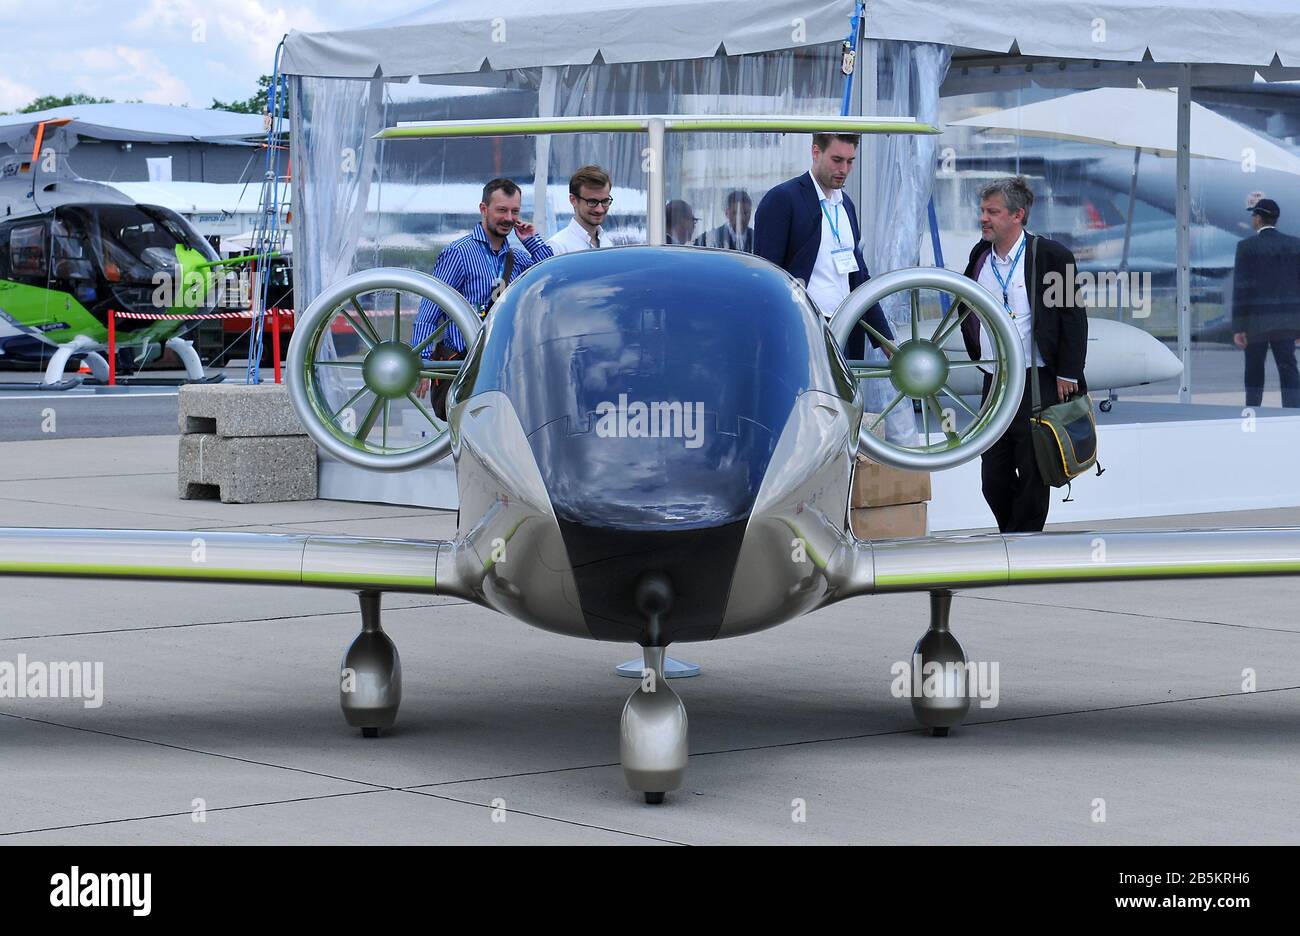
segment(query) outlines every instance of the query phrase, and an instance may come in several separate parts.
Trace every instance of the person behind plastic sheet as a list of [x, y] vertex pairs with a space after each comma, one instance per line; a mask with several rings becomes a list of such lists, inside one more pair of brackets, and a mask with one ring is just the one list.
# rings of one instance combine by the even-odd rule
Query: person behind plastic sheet
[[[814, 133], [811, 170], [770, 189], [760, 201], [754, 223], [754, 252], [779, 266], [804, 283], [808, 295], [828, 320], [849, 292], [871, 278], [858, 245], [861, 237], [855, 206], [843, 188], [856, 159], [859, 137], [853, 134]], [[865, 322], [889, 340], [894, 336], [882, 309], [877, 303], [864, 316]], [[866, 357], [865, 330], [854, 328], [845, 354], [853, 361]], [[873, 346], [880, 347], [876, 337], [869, 337]]]
[[692, 237], [696, 224], [699, 219], [694, 216], [692, 206], [684, 200], [676, 199], [667, 203], [665, 210], [666, 244], [687, 245], [692, 244]]
[[745, 190], [734, 190], [726, 196], [724, 208], [727, 222], [703, 234], [694, 241], [695, 245], [742, 251], [752, 253], [754, 249], [754, 232], [750, 224], [752, 213], [752, 199]]
[[[973, 248], [964, 274], [992, 293], [1011, 317], [1021, 340], [1027, 368], [1024, 389], [1014, 420], [1004, 434], [982, 456], [981, 476], [983, 493], [1001, 532], [1040, 532], [1048, 516], [1050, 490], [1037, 469], [1030, 431], [1033, 356], [1037, 363], [1042, 407], [1050, 406], [1087, 391], [1084, 376], [1088, 326], [1085, 308], [1075, 301], [1075, 258], [1063, 244], [1025, 231], [1034, 196], [1023, 177], [997, 179], [979, 190], [981, 239]], [[965, 314], [961, 328], [966, 349], [972, 359], [989, 360], [995, 357], [990, 337], [974, 314]], [[984, 367], [983, 397], [989, 394], [993, 375]]]
[[569, 200], [574, 212], [573, 218], [567, 226], [549, 239], [546, 244], [556, 255], [608, 246], [607, 242], [602, 240], [602, 227], [613, 201], [611, 194], [611, 181], [609, 176], [600, 166], [588, 165], [580, 168], [572, 176], [569, 183]]
[[[534, 225], [520, 219], [521, 191], [510, 179], [496, 178], [485, 184], [479, 208], [481, 219], [471, 232], [448, 245], [438, 256], [432, 275], [458, 291], [484, 317], [498, 295], [514, 278], [534, 264], [553, 255], [551, 249], [536, 232]], [[453, 322], [449, 322], [440, 341], [422, 351], [423, 358], [435, 360], [456, 360], [465, 358], [466, 348], [464, 337]], [[413, 329], [411, 346], [419, 346], [446, 318], [444, 311], [428, 299], [421, 300]], [[446, 419], [445, 402], [451, 380], [434, 380], [431, 402], [435, 413], [440, 419]], [[508, 236], [513, 230], [524, 245], [522, 250], [508, 245]], [[421, 380], [417, 393], [422, 398], [429, 388], [430, 380]]]
[[1262, 404], [1266, 357], [1271, 347], [1278, 371], [1283, 408], [1300, 408], [1300, 372], [1297, 367], [1295, 342], [1300, 330], [1300, 312], [1295, 304], [1300, 300], [1300, 240], [1276, 231], [1280, 208], [1276, 200], [1261, 198], [1248, 208], [1256, 234], [1243, 239], [1237, 244], [1234, 268], [1232, 326], [1234, 344], [1245, 351], [1245, 379], [1246, 407], [1258, 407]]

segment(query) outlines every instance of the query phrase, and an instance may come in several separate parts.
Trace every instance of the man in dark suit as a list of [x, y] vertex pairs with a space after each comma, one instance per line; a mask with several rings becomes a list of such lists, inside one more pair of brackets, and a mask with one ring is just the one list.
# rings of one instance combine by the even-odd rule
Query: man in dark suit
[[1246, 406], [1257, 407], [1262, 404], [1266, 356], [1271, 346], [1279, 375], [1283, 407], [1300, 409], [1300, 372], [1297, 368], [1295, 341], [1300, 328], [1296, 305], [1300, 300], [1300, 239], [1278, 232], [1275, 227], [1281, 209], [1273, 199], [1261, 198], [1249, 209], [1256, 234], [1238, 242], [1235, 259], [1232, 319], [1235, 345], [1245, 351]]
[[[1045, 407], [1087, 392], [1084, 373], [1087, 338], [1086, 310], [1076, 302], [1075, 259], [1070, 251], [1060, 243], [1024, 231], [1034, 196], [1023, 177], [998, 179], [980, 189], [982, 240], [973, 248], [964, 274], [987, 288], [1011, 316], [1021, 340], [1027, 366], [1038, 363], [1041, 406]], [[1001, 532], [1040, 532], [1048, 516], [1050, 490], [1038, 471], [1030, 433], [1032, 371], [1027, 369], [1025, 387], [1016, 417], [1002, 437], [982, 457], [982, 490]], [[961, 327], [965, 346], [972, 359], [992, 359], [992, 341], [975, 315], [966, 314]], [[993, 376], [985, 371], [984, 396], [989, 394]]]
[[703, 234], [694, 241], [694, 245], [742, 251], [750, 253], [754, 253], [754, 231], [750, 224], [753, 209], [751, 196], [745, 190], [733, 190], [727, 196], [725, 202], [725, 215], [728, 222]]
[[[813, 135], [811, 170], [770, 189], [760, 202], [755, 221], [754, 252], [781, 267], [804, 284], [805, 290], [828, 320], [849, 292], [870, 278], [859, 246], [859, 223], [854, 204], [842, 190], [857, 155], [858, 135], [821, 133]], [[867, 312], [863, 320], [891, 341], [894, 335], [878, 303]], [[860, 360], [865, 357], [864, 331], [856, 327], [849, 342], [847, 357]], [[874, 336], [871, 344], [880, 346]]]

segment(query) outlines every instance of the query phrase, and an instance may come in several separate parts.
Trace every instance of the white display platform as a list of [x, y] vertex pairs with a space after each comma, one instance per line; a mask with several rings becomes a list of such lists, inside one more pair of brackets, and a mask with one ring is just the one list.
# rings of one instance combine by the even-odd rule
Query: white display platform
[[[1101, 520], [1300, 506], [1300, 418], [1300, 414], [1195, 420], [1136, 422], [1098, 426], [1098, 452], [1105, 473], [1098, 478], [1093, 470], [1073, 483], [1069, 502], [1062, 502], [1066, 489], [1052, 490], [1049, 523]], [[929, 510], [930, 532], [992, 527], [995, 523], [981, 492], [979, 458], [961, 466], [931, 475], [933, 497]], [[1221, 414], [1229, 407], [1208, 407]]]
[[[365, 502], [455, 510], [458, 506], [458, 492], [453, 461], [450, 455], [436, 463], [402, 471], [387, 472], [364, 469], [344, 463], [318, 450], [318, 496], [323, 499]], [[398, 431], [400, 441], [396, 444], [413, 445], [431, 438], [431, 429], [427, 422], [412, 409], [402, 411]]]
[[454, 466], [450, 456], [434, 464], [398, 472], [381, 472], [364, 469], [341, 462], [318, 451], [318, 496], [323, 499], [380, 503], [456, 510], [458, 505], [458, 493]]
[[[1066, 489], [1052, 491], [1049, 522], [1071, 522], [1300, 506], [1300, 415], [1281, 410], [1263, 411], [1252, 420], [1229, 406], [1136, 408], [1132, 417], [1112, 412], [1098, 428], [1100, 460], [1106, 472], [1099, 477], [1092, 471], [1074, 482], [1070, 502], [1062, 502]], [[319, 456], [319, 497], [326, 499], [370, 502], [455, 510], [459, 502], [454, 467], [450, 457], [435, 464], [400, 472], [381, 472], [352, 467], [323, 454]], [[927, 528], [934, 532], [993, 527], [993, 519], [981, 493], [979, 458], [956, 468], [933, 473]], [[1113, 421], [1138, 416], [1145, 411], [1181, 417], [1129, 422]], [[1202, 413], [1220, 418], [1187, 418]]]

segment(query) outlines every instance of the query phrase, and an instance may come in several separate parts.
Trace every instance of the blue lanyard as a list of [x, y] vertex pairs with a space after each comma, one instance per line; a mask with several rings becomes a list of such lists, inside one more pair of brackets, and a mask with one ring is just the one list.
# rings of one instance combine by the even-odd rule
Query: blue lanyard
[[837, 247], [842, 245], [839, 233], [839, 223], [838, 219], [839, 213], [839, 203], [835, 204], [836, 209], [835, 218], [836, 219], [832, 220], [826, 206], [828, 199], [821, 199], [821, 206], [823, 213], [831, 228]]
[[1026, 239], [1022, 236], [1019, 247], [1012, 261], [1005, 281], [997, 268], [997, 260], [995, 251], [990, 247], [990, 267], [998, 283], [1002, 289], [1004, 308], [1010, 313], [1009, 296], [1010, 282], [1025, 247]]

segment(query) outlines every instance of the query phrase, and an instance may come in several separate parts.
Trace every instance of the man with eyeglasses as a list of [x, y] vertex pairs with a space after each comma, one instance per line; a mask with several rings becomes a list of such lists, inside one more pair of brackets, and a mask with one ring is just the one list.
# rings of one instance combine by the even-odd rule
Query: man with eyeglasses
[[[485, 185], [479, 207], [481, 219], [471, 232], [448, 245], [438, 256], [432, 275], [455, 289], [484, 317], [505, 287], [530, 266], [553, 255], [551, 249], [536, 232], [534, 225], [520, 219], [521, 190], [512, 180], [498, 177]], [[420, 352], [425, 359], [457, 360], [465, 358], [466, 346], [464, 337], [453, 322], [447, 320], [442, 338]], [[422, 298], [414, 324], [411, 345], [418, 346], [443, 325], [447, 315], [438, 305]], [[434, 380], [431, 402], [435, 415], [446, 420], [446, 398], [451, 380]], [[523, 250], [509, 246], [508, 237], [513, 230], [523, 245]], [[419, 384], [417, 395], [423, 397], [431, 385], [425, 378]]]
[[568, 225], [549, 239], [546, 244], [556, 255], [608, 246], [602, 239], [601, 227], [613, 202], [610, 176], [602, 169], [594, 164], [580, 167], [572, 176], [569, 185], [569, 198], [574, 214]]

